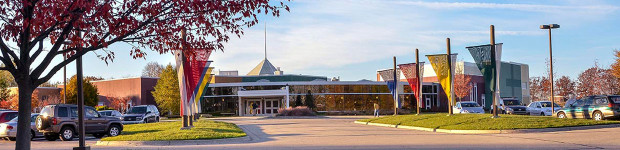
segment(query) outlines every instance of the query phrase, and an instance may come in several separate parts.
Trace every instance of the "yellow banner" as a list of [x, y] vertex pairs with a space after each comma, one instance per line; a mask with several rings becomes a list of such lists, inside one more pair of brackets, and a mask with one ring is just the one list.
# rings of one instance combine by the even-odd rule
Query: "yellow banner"
[[452, 100], [451, 87], [451, 79], [450, 68], [448, 64], [447, 54], [440, 54], [438, 55], [426, 55], [429, 60], [431, 65], [435, 72], [444, 92], [446, 93], [449, 103], [455, 104]]

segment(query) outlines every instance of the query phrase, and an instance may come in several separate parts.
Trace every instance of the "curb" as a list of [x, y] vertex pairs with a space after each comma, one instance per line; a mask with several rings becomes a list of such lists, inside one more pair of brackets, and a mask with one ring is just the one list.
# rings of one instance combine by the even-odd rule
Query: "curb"
[[583, 130], [592, 129], [609, 128], [620, 127], [620, 124], [595, 125], [589, 126], [579, 126], [571, 127], [553, 128], [531, 129], [525, 129], [503, 130], [453, 130], [445, 129], [429, 128], [412, 126], [398, 125], [375, 123], [356, 121], [353, 123], [359, 124], [376, 126], [396, 128], [416, 130], [432, 132], [446, 133], [459, 134], [497, 134], [520, 133], [532, 133], [551, 132], [564, 131]]
[[250, 140], [249, 136], [243, 136], [245, 137], [229, 138], [218, 139], [204, 140], [186, 140], [164, 141], [97, 141], [95, 145], [98, 146], [141, 146], [145, 145], [156, 146], [161, 146], [182, 145], [208, 145], [212, 144], [229, 143], [239, 140], [249, 141]]

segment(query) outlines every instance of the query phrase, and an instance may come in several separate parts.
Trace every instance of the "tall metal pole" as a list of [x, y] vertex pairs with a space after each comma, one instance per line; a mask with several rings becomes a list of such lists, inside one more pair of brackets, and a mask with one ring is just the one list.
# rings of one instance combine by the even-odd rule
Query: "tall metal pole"
[[552, 104], [551, 106], [552, 110], [552, 114], [555, 114], [554, 103], [555, 105], [554, 94], [554, 84], [553, 73], [553, 69], [552, 44], [551, 33], [552, 27], [549, 27], [548, 31], [549, 33], [549, 52], [550, 58], [549, 56], [550, 68], [550, 83], [551, 87], [550, 91], [550, 100]]
[[[63, 98], [63, 103], [66, 104], [67, 94], [67, 90], [66, 77], [67, 79], [66, 74], [66, 66], [63, 66], [63, 81], [64, 85], [63, 90], [64, 90], [63, 95], [64, 93]], [[66, 61], [66, 53], [63, 53], [63, 60]]]
[[449, 100], [448, 108], [449, 112], [448, 116], [453, 115], [452, 101], [453, 97], [452, 92], [452, 73], [451, 56], [451, 51], [450, 38], [446, 38], [447, 45], [447, 63], [449, 70], [448, 69], [450, 78], [449, 81], [451, 87], [448, 87], [451, 89], [449, 93], [445, 93], [449, 95]]
[[418, 115], [420, 114], [421, 100], [421, 91], [420, 93], [421, 87], [421, 82], [422, 82], [420, 74], [419, 54], [419, 51], [416, 47], [415, 53], [416, 57], [416, 67], [417, 79], [418, 81], [416, 87], [418, 88], [416, 92], [414, 92], [414, 96], [417, 91], [418, 93], [418, 95], [416, 95], [417, 103], [417, 108], [416, 115]]
[[397, 71], [396, 64], [396, 58], [397, 57], [393, 56], [393, 61], [394, 77], [394, 90], [393, 88], [394, 92], [394, 116], [395, 116], [399, 113], [397, 112], [398, 104], [398, 96], [397, 87], [398, 87], [397, 83], [399, 82], [397, 77], [397, 73], [399, 75]]
[[[91, 149], [86, 147], [85, 146], [85, 125], [84, 118], [85, 114], [84, 109], [84, 102], [83, 83], [82, 56], [78, 56], [76, 60], [77, 84], [77, 95], [78, 101], [77, 99], [78, 111], [78, 125], [79, 143], [79, 147], [73, 149], [77, 149], [81, 150], [86, 149]], [[80, 47], [79, 52], [81, 52], [82, 42], [81, 44], [81, 40], [77, 45]], [[76, 31], [78, 32], [78, 35], [81, 39], [81, 35], [80, 31]]]
[[[500, 84], [497, 83], [497, 67], [495, 66], [493, 66], [494, 69], [490, 70], [492, 71], [492, 76], [494, 87], [492, 94], [493, 106], [493, 114], [492, 118], [499, 118], [497, 110], [498, 112], [496, 93], [498, 87], [496, 86]], [[492, 64], [496, 61], [495, 40], [495, 34], [494, 25], [491, 25], [490, 28], [490, 33], [491, 51], [491, 58]]]

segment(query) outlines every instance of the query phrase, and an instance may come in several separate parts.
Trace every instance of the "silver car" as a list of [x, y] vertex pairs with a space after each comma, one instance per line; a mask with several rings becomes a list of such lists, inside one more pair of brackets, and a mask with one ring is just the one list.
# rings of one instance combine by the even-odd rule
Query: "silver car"
[[[12, 141], [16, 140], [17, 125], [18, 117], [15, 117], [15, 118], [9, 121], [10, 122], [1, 123], [0, 126], [0, 138], [7, 138]], [[42, 133], [38, 132], [38, 131], [35, 126], [35, 121], [37, 117], [40, 114], [31, 114], [31, 121], [30, 125], [31, 131], [31, 139], [32, 139], [36, 137], [42, 137], [43, 135]]]
[[482, 114], [485, 113], [484, 109], [478, 103], [474, 102], [457, 102], [453, 109], [453, 112], [456, 113], [478, 113]]

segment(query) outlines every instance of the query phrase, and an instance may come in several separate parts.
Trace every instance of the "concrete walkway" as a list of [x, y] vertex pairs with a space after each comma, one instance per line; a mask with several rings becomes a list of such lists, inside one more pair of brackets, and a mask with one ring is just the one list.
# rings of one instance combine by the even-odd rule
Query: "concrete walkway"
[[[285, 118], [241, 117], [217, 118], [213, 120], [235, 123], [247, 133], [249, 137], [212, 141], [187, 145], [173, 145], [167, 146], [153, 145], [100, 146], [92, 146], [93, 149], [225, 149], [337, 149], [620, 149], [620, 143], [617, 135], [620, 135], [620, 128], [591, 129], [587, 130], [538, 133], [510, 134], [494, 134], [474, 135], [438, 133], [363, 125], [352, 122], [365, 117], [353, 116], [331, 117]], [[62, 143], [67, 142], [55, 141], [53, 146], [66, 149], [71, 147], [62, 147]], [[7, 143], [3, 141], [0, 145], [1, 149], [11, 149], [10, 144], [7, 148]], [[40, 144], [51, 145], [46, 140], [40, 143], [33, 142], [33, 148]]]

